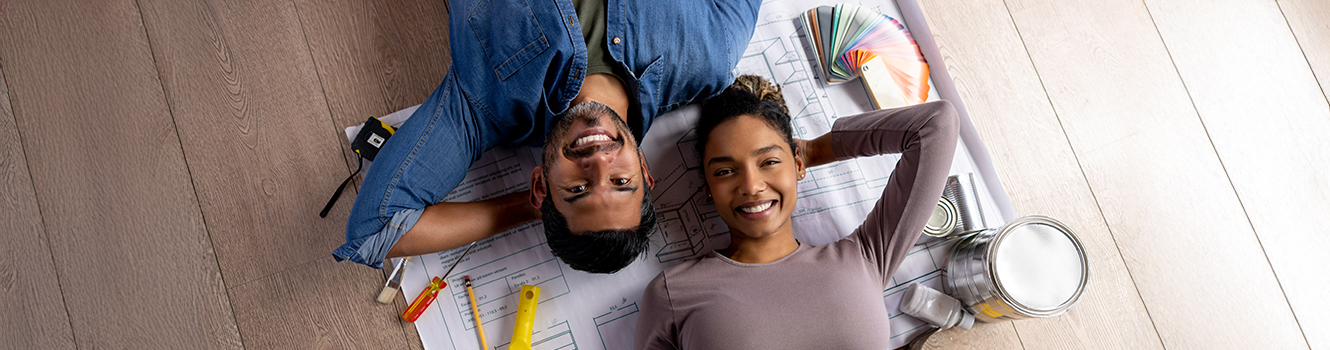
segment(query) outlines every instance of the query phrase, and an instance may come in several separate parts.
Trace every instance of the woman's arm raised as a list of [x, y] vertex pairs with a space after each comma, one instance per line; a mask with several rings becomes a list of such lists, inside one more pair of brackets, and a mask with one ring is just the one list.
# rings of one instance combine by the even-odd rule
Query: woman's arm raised
[[876, 265], [885, 283], [899, 266], [911, 247], [917, 240], [940, 197], [953, 160], [958, 134], [958, 116], [953, 106], [944, 100], [900, 108], [874, 111], [837, 120], [830, 134], [831, 152], [835, 160], [892, 153], [901, 153], [901, 157], [883, 190], [883, 194], [860, 227], [848, 239], [859, 241], [865, 257]]

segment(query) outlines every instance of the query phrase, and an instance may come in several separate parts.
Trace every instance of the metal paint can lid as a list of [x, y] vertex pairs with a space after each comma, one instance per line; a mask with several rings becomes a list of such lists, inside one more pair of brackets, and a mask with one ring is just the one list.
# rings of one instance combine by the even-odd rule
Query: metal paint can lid
[[938, 203], [929, 219], [925, 225], [923, 232], [925, 235], [933, 237], [945, 237], [953, 231], [956, 226], [958, 217], [957, 209], [950, 199], [946, 198], [941, 198]]
[[1088, 259], [1083, 245], [1071, 229], [1057, 220], [1045, 216], [1031, 215], [1022, 217], [1003, 226], [990, 245], [988, 261], [993, 278], [1001, 298], [1031, 316], [1038, 317], [1050, 317], [1063, 313], [1079, 301], [1088, 283]]

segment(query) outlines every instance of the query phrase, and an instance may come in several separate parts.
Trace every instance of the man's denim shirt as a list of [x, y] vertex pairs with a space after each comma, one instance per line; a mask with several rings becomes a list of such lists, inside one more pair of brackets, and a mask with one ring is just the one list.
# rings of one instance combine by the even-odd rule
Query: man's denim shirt
[[[425, 206], [441, 202], [463, 178], [470, 164], [492, 146], [541, 145], [554, 117], [566, 110], [581, 88], [587, 65], [587, 52], [575, 9], [571, 0], [449, 0], [449, 29], [452, 64], [442, 84], [385, 145], [366, 175], [348, 221], [347, 242], [333, 253], [334, 257], [380, 268], [388, 250], [418, 219]], [[641, 120], [635, 134], [640, 141], [656, 116], [717, 94], [734, 81], [733, 69], [752, 36], [760, 1], [662, 0], [608, 0], [606, 16], [608, 55], [629, 74], [623, 82], [630, 98], [629, 120]]]

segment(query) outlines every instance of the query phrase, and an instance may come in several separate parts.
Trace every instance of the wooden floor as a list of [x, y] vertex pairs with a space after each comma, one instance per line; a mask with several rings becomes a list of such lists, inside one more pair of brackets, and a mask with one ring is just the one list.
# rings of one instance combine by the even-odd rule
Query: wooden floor
[[[422, 102], [441, 79], [449, 62], [446, 3], [438, 0], [97, 0], [0, 0], [0, 240], [0, 347], [16, 349], [101, 348], [420, 348], [415, 328], [394, 318], [404, 302], [388, 307], [371, 301], [384, 277], [382, 271], [333, 262], [329, 252], [341, 243], [354, 187], [325, 220], [315, 215], [337, 183], [355, 169], [341, 128]], [[1330, 349], [1330, 306], [1323, 299], [1330, 286], [1324, 257], [1330, 242], [1330, 119], [1330, 3], [1322, 0], [920, 0], [953, 77], [1019, 214], [1042, 213], [1062, 219], [1081, 234], [1091, 259], [1091, 286], [1081, 304], [1063, 317], [979, 325], [970, 331], [949, 330], [933, 338], [931, 346], [968, 349]]]

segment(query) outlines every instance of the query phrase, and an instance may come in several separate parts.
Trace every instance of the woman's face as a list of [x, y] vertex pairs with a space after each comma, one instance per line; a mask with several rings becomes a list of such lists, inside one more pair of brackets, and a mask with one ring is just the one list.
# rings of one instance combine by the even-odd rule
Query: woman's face
[[706, 180], [718, 213], [729, 227], [733, 238], [762, 238], [782, 232], [791, 233], [790, 219], [794, 209], [797, 195], [797, 179], [804, 171], [802, 160], [795, 156], [785, 139], [758, 117], [743, 115], [718, 125], [712, 132], [704, 150], [703, 159]]

